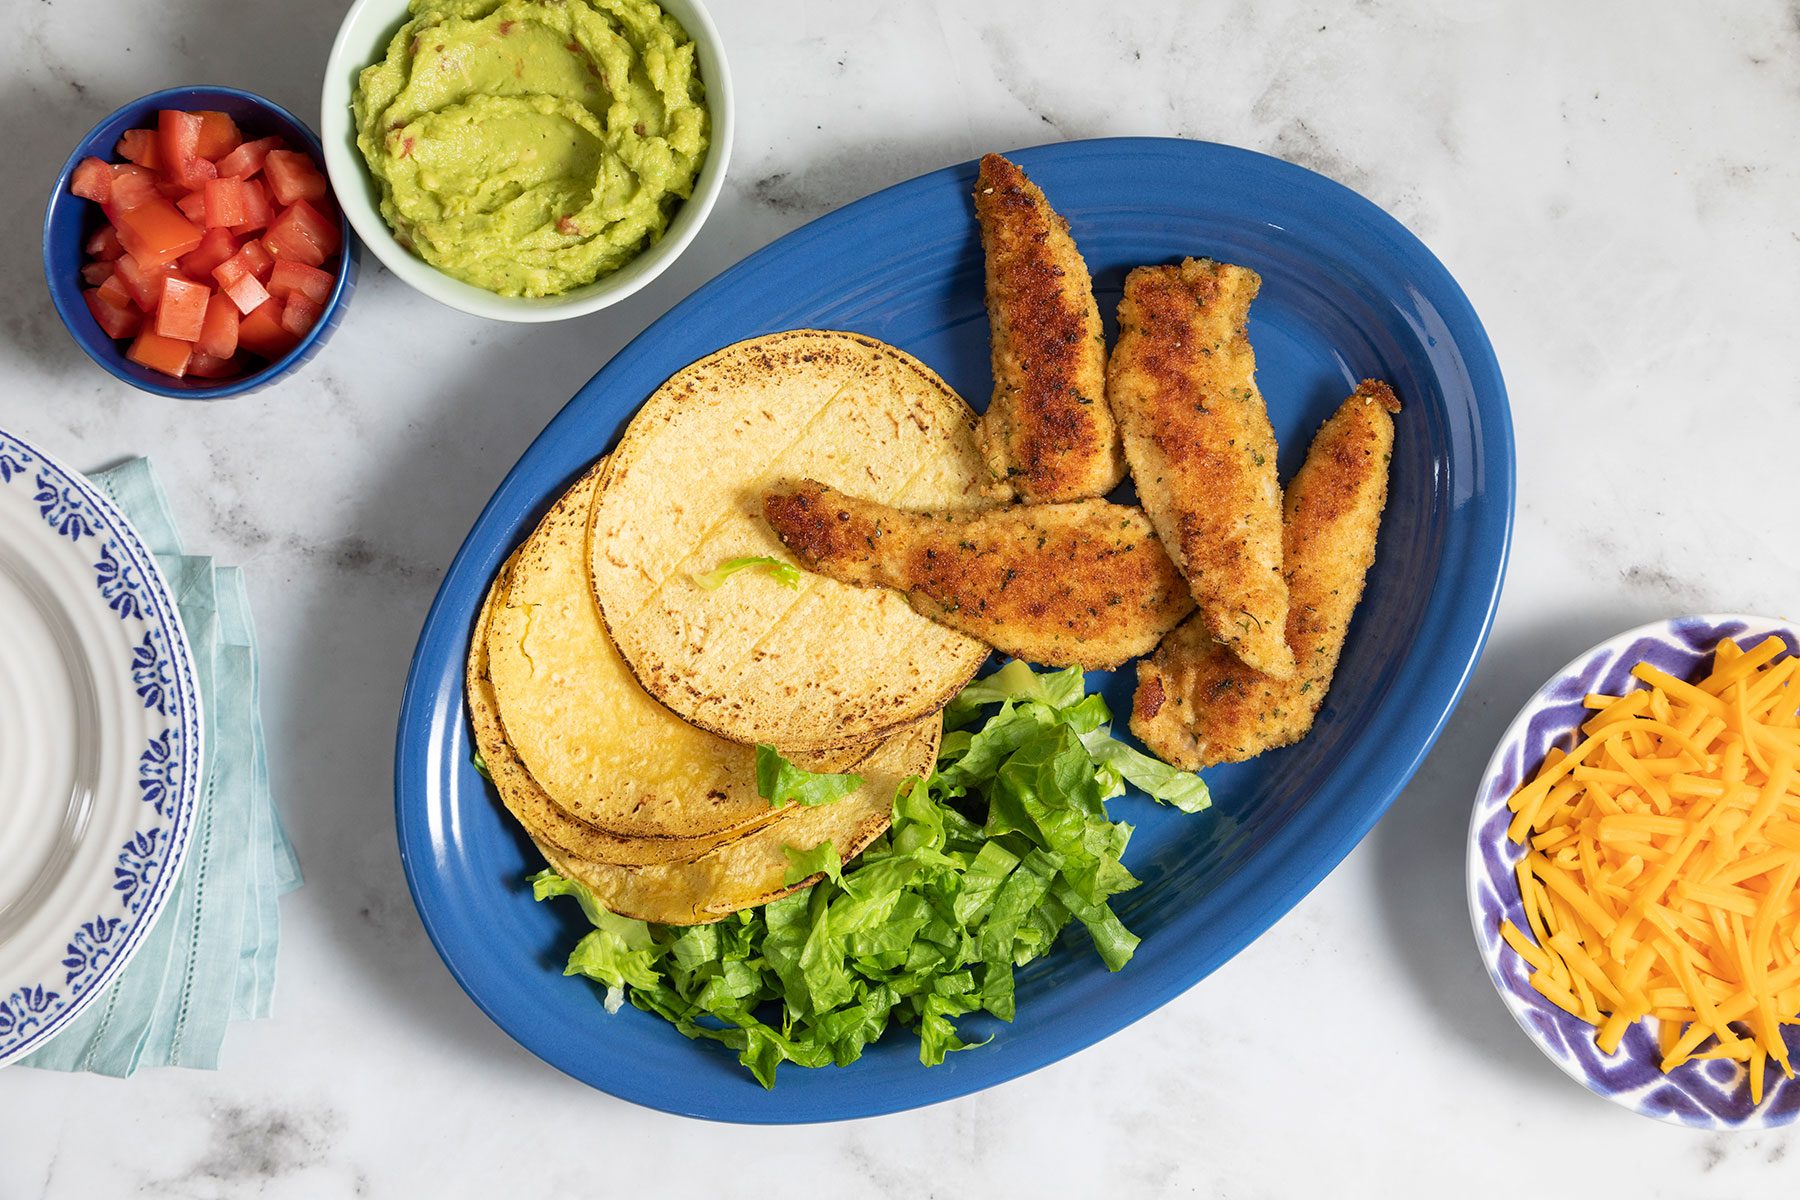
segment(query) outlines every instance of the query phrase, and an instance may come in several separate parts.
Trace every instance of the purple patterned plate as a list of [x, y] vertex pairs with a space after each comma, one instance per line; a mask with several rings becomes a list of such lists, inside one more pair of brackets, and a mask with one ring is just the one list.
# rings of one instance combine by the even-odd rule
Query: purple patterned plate
[[[1564, 1072], [1599, 1095], [1658, 1120], [1703, 1129], [1756, 1129], [1788, 1125], [1800, 1111], [1800, 1079], [1787, 1080], [1771, 1064], [1762, 1105], [1751, 1105], [1747, 1072], [1738, 1062], [1694, 1059], [1664, 1076], [1652, 1024], [1643, 1021], [1629, 1031], [1615, 1054], [1605, 1055], [1595, 1046], [1595, 1029], [1542, 998], [1527, 982], [1529, 967], [1500, 939], [1499, 924], [1506, 918], [1522, 929], [1527, 926], [1514, 871], [1524, 851], [1506, 837], [1509, 798], [1552, 747], [1573, 748], [1577, 726], [1586, 719], [1581, 701], [1588, 693], [1618, 694], [1632, 685], [1631, 668], [1645, 660], [1678, 678], [1691, 679], [1709, 668], [1714, 644], [1732, 636], [1747, 648], [1772, 634], [1783, 637], [1792, 653], [1800, 653], [1800, 626], [1780, 619], [1742, 615], [1680, 616], [1627, 631], [1582, 654], [1555, 675], [1532, 697], [1508, 728], [1486, 770], [1474, 807], [1468, 850], [1468, 898], [1476, 939], [1491, 979], [1506, 1006], [1527, 1034]], [[1791, 1054], [1800, 1059], [1800, 1026], [1783, 1029]]]

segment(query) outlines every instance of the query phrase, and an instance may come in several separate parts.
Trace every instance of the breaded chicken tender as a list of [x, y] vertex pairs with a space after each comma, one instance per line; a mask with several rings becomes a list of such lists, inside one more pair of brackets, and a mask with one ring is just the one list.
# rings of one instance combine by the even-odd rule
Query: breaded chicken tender
[[1378, 527], [1387, 496], [1397, 400], [1387, 384], [1368, 379], [1320, 429], [1286, 493], [1283, 546], [1290, 605], [1285, 635], [1299, 666], [1293, 677], [1281, 681], [1253, 671], [1213, 638], [1199, 613], [1176, 629], [1141, 666], [1130, 727], [1152, 752], [1187, 770], [1248, 759], [1264, 751], [1296, 742], [1309, 731], [1333, 679], [1345, 636], [1375, 554]]
[[1248, 311], [1261, 283], [1254, 270], [1204, 259], [1187, 259], [1179, 265], [1138, 267], [1128, 275], [1119, 309], [1119, 336], [1108, 367], [1108, 401], [1121, 429], [1125, 454], [1142, 504], [1193, 593], [1208, 636], [1224, 644], [1253, 670], [1281, 679], [1294, 674], [1294, 660], [1283, 637], [1289, 603], [1282, 571], [1281, 494], [1277, 478], [1275, 438], [1255, 378], [1255, 358], [1246, 334]]
[[991, 474], [1009, 484], [1026, 503], [1055, 502], [1102, 496], [1122, 481], [1124, 466], [1117, 429], [1105, 401], [1105, 351], [1101, 321], [1087, 268], [1069, 233], [1067, 222], [1052, 210], [1041, 192], [1012, 161], [991, 153], [981, 160], [974, 201], [986, 258], [986, 303], [990, 319], [994, 393], [978, 428], [978, 440]]
[[1097, 500], [933, 514], [902, 511], [807, 480], [766, 491], [762, 507], [770, 526], [806, 568], [849, 584], [900, 589], [919, 612], [1018, 658], [1045, 665], [1109, 668], [1149, 651], [1194, 608], [1187, 589], [1140, 509]]

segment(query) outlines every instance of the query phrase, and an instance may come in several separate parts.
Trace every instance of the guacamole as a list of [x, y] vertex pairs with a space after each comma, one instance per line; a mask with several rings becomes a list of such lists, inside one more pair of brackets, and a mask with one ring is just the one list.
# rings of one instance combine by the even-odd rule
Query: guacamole
[[381, 212], [402, 243], [444, 273], [504, 296], [547, 296], [577, 288], [621, 267], [661, 236], [679, 204], [690, 196], [709, 144], [709, 121], [693, 43], [682, 28], [652, 0], [411, 0], [409, 19], [391, 41], [385, 58], [362, 71], [353, 101], [358, 145], [381, 191]]

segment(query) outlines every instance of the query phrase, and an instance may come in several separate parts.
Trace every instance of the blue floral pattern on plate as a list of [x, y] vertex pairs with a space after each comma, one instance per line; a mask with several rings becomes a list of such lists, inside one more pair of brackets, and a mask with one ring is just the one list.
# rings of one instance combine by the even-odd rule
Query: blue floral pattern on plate
[[111, 609], [123, 619], [131, 619], [143, 615], [138, 600], [138, 582], [132, 567], [115, 553], [115, 544], [109, 540], [101, 549], [99, 561], [94, 564], [99, 589]]
[[140, 757], [138, 766], [140, 798], [143, 802], [152, 806], [159, 816], [171, 816], [179, 799], [182, 769], [177, 732], [173, 729], [166, 729], [151, 739]]
[[136, 755], [136, 797], [126, 796], [133, 818], [129, 837], [114, 850], [111, 899], [102, 911], [73, 916], [59, 961], [44, 978], [0, 979], [0, 1065], [29, 1053], [100, 994], [148, 933], [169, 894], [195, 827], [203, 780], [200, 700], [193, 664], [176, 605], [150, 553], [113, 503], [92, 483], [11, 434], [0, 429], [0, 503], [29, 504], [58, 539], [67, 539], [86, 555], [101, 604], [126, 626], [117, 672], [150, 716], [151, 734]]
[[[1490, 977], [1510, 1012], [1535, 1043], [1566, 1073], [1596, 1093], [1657, 1120], [1703, 1129], [1767, 1128], [1791, 1123], [1800, 1112], [1800, 1079], [1788, 1080], [1771, 1064], [1761, 1105], [1751, 1104], [1747, 1071], [1737, 1062], [1693, 1059], [1665, 1076], [1651, 1023], [1634, 1025], [1613, 1055], [1603, 1054], [1595, 1044], [1596, 1029], [1545, 1000], [1528, 983], [1529, 968], [1499, 937], [1502, 920], [1527, 928], [1514, 869], [1525, 851], [1506, 837], [1510, 797], [1553, 748], [1571, 749], [1578, 725], [1587, 718], [1582, 699], [1589, 693], [1617, 695], [1633, 686], [1632, 667], [1644, 660], [1679, 678], [1692, 678], [1709, 668], [1714, 646], [1723, 638], [1736, 638], [1747, 648], [1772, 634], [1784, 638], [1791, 653], [1800, 653], [1800, 635], [1793, 624], [1754, 616], [1705, 615], [1679, 617], [1626, 632], [1587, 652], [1552, 678], [1527, 704], [1504, 735], [1486, 771], [1473, 812], [1468, 855], [1468, 897], [1476, 939]], [[1800, 1027], [1786, 1026], [1783, 1031], [1791, 1053], [1800, 1058]]]

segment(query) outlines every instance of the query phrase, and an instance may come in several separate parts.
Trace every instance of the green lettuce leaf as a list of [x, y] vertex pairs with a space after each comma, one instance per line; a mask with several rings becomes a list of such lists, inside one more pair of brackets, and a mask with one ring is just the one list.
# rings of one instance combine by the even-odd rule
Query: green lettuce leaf
[[823, 873], [832, 883], [842, 883], [842, 863], [834, 842], [828, 839], [809, 850], [803, 850], [784, 845], [783, 849], [789, 860], [790, 864], [784, 878], [785, 883], [794, 884], [814, 875]]
[[945, 713], [946, 728], [957, 729], [971, 722], [980, 708], [990, 703], [1029, 701], [1045, 704], [1054, 709], [1064, 708], [1080, 700], [1085, 692], [1084, 673], [1078, 666], [1042, 673], [1034, 672], [1025, 661], [1015, 659], [988, 676], [972, 681], [952, 701]]
[[721, 586], [731, 577], [741, 571], [752, 568], [764, 570], [777, 582], [793, 590], [800, 590], [803, 572], [795, 566], [780, 559], [767, 556], [746, 556], [727, 559], [712, 571], [692, 576], [696, 584], [707, 590], [715, 590]]
[[757, 748], [756, 767], [759, 794], [777, 807], [791, 802], [813, 807], [834, 802], [862, 787], [862, 777], [855, 774], [826, 774], [809, 772], [794, 765], [771, 746], [758, 744]]
[[782, 587], [798, 590], [801, 583], [801, 569], [795, 565], [763, 554], [755, 554], [746, 558], [729, 558], [702, 576], [693, 576], [693, 581], [710, 592], [724, 586], [725, 580], [743, 570], [755, 569], [763, 570]]
[[579, 941], [567, 960], [565, 975], [583, 974], [606, 987], [606, 1007], [609, 1012], [618, 1011], [628, 986], [644, 988], [656, 986], [660, 977], [656, 964], [662, 953], [647, 923], [617, 915], [602, 907], [586, 886], [545, 869], [531, 878], [535, 900], [557, 895], [573, 896], [595, 928]]
[[[853, 863], [843, 864], [830, 841], [806, 851], [789, 847], [788, 882], [824, 876], [813, 888], [707, 926], [656, 927], [612, 915], [580, 884], [545, 870], [531, 879], [536, 897], [573, 897], [593, 927], [572, 950], [567, 969], [604, 987], [609, 1010], [625, 1000], [672, 1023], [686, 1037], [720, 1042], [767, 1088], [784, 1062], [805, 1067], [851, 1063], [896, 1025], [913, 1030], [925, 1066], [984, 1043], [965, 1030], [965, 1019], [980, 1011], [1007, 1022], [1017, 1017], [1016, 971], [1050, 951], [1070, 924], [1079, 924], [1108, 970], [1124, 968], [1139, 945], [1110, 903], [1138, 882], [1121, 861], [1133, 830], [1109, 815], [1106, 802], [1129, 783], [1190, 812], [1206, 805], [1205, 784], [1112, 738], [1110, 714], [1101, 696], [1085, 694], [1080, 670], [1037, 673], [1017, 662], [967, 687], [950, 709], [936, 773], [904, 783], [895, 797], [891, 827]], [[759, 792], [774, 803], [829, 804], [862, 784], [855, 776], [807, 773], [764, 745], [757, 754]]]

